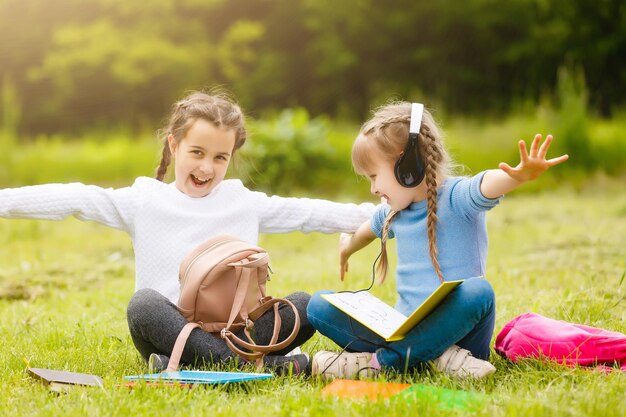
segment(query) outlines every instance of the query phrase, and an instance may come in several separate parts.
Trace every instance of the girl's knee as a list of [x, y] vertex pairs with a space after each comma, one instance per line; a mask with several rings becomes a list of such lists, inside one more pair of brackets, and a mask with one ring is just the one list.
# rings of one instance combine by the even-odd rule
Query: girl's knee
[[488, 312], [495, 309], [495, 294], [492, 286], [485, 278], [470, 278], [457, 288], [460, 292], [460, 296], [464, 299], [468, 306], [473, 306], [477, 309]]
[[307, 309], [307, 313], [313, 312], [322, 309], [326, 308], [329, 304], [325, 299], [320, 296], [323, 294], [333, 293], [331, 292], [333, 291], [324, 290], [314, 293], [311, 297]]
[[310, 322], [314, 322], [316, 317], [324, 316], [326, 311], [330, 308], [332, 308], [331, 304], [320, 296], [323, 294], [333, 293], [331, 292], [333, 291], [324, 290], [316, 292], [312, 295], [308, 304], [307, 309], [307, 316]]
[[163, 303], [165, 297], [155, 290], [149, 288], [145, 288], [136, 291], [129, 302], [127, 309], [127, 316], [130, 318], [139, 315], [145, 314], [145, 312], [154, 311], [155, 307]]
[[486, 279], [482, 278], [470, 278], [465, 281], [459, 288], [469, 297], [473, 299], [478, 299], [486, 301], [495, 300], [495, 294], [493, 288], [490, 283]]
[[298, 310], [305, 311], [310, 301], [311, 297], [310, 293], [304, 292], [298, 292], [287, 295], [285, 298], [290, 301], [296, 306]]

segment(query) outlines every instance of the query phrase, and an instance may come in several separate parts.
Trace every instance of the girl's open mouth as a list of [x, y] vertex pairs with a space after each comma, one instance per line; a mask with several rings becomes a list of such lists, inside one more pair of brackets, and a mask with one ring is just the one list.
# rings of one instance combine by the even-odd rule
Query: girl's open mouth
[[190, 174], [190, 176], [192, 180], [193, 183], [198, 186], [201, 186], [209, 182], [210, 180], [209, 178], [205, 179], [199, 178], [192, 174]]

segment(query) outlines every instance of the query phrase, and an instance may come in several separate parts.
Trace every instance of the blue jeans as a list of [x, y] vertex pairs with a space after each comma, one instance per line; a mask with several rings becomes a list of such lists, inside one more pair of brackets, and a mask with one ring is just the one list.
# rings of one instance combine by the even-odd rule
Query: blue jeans
[[381, 366], [402, 370], [419, 365], [439, 357], [447, 348], [454, 344], [470, 351], [476, 358], [489, 359], [491, 338], [494, 330], [495, 320], [495, 296], [492, 287], [486, 279], [476, 277], [467, 279], [447, 296], [442, 304], [409, 332], [403, 340], [392, 342], [388, 342], [338, 309], [322, 298], [321, 294], [332, 291], [320, 291], [313, 295], [307, 308], [308, 320], [319, 332], [349, 351], [374, 352]]

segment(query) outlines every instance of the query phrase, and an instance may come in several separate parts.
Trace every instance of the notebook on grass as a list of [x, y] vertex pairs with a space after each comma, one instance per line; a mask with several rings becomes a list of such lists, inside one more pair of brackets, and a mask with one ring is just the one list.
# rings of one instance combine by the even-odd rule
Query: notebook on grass
[[95, 375], [71, 372], [67, 371], [38, 368], [28, 368], [27, 370], [29, 375], [47, 385], [51, 391], [60, 392], [67, 392], [75, 386], [103, 386], [103, 379]]
[[257, 380], [272, 378], [273, 374], [267, 373], [225, 372], [210, 371], [178, 371], [174, 372], [167, 372], [139, 375], [125, 376], [126, 380], [134, 381], [159, 382], [177, 382], [181, 384], [219, 384]]
[[444, 281], [408, 318], [401, 313], [366, 291], [356, 292], [346, 292], [330, 294], [322, 294], [323, 298], [344, 312], [388, 341], [395, 341], [402, 340], [408, 332], [422, 320], [440, 304], [451, 291], [463, 282], [463, 279], [453, 281]]

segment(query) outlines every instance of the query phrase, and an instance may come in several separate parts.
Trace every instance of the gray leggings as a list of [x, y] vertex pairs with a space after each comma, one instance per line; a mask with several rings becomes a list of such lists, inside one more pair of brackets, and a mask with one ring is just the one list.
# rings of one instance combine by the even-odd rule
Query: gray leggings
[[[127, 317], [130, 333], [134, 344], [144, 360], [148, 360], [150, 354], [154, 353], [169, 356], [174, 346], [175, 340], [187, 321], [179, 312], [176, 306], [163, 295], [152, 289], [141, 289], [136, 292], [131, 299], [127, 310]], [[196, 328], [191, 333], [181, 357], [181, 364], [188, 365], [198, 365], [222, 362], [234, 357], [235, 355], [220, 337]], [[298, 292], [285, 297], [294, 304], [300, 315], [301, 324], [299, 332], [295, 339], [287, 348], [273, 353], [279, 355], [284, 354], [301, 345], [313, 336], [315, 330], [307, 320], [306, 309], [311, 296], [304, 292]], [[253, 335], [257, 344], [268, 344], [273, 333], [274, 313], [272, 309], [254, 322]], [[282, 323], [278, 341], [284, 340], [291, 333], [294, 323], [294, 317], [293, 310], [282, 302], [279, 309]], [[235, 334], [243, 339], [247, 339], [241, 330]]]

